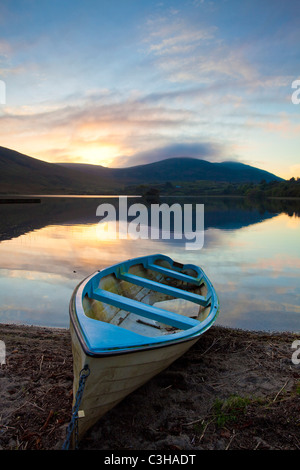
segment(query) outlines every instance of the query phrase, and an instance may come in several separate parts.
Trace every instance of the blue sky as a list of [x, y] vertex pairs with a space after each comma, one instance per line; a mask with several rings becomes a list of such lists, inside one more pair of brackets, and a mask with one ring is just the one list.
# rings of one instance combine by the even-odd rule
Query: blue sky
[[300, 78], [300, 5], [298, 1], [258, 0], [196, 0], [164, 1], [136, 0], [62, 0], [2, 0], [0, 4], [0, 78], [6, 87], [5, 104], [0, 104], [0, 144], [46, 161], [55, 162], [75, 161], [118, 167], [145, 163], [173, 156], [191, 156], [212, 161], [236, 160], [266, 169], [283, 177], [300, 176], [300, 105], [292, 103], [292, 82]]

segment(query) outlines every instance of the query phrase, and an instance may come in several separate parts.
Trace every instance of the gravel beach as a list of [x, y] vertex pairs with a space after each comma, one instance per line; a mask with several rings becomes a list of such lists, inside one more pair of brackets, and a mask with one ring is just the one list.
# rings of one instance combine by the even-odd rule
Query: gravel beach
[[[79, 450], [95, 449], [120, 451], [137, 450], [174, 450], [179, 452], [189, 450], [300, 450], [300, 364], [292, 362], [293, 342], [300, 337], [292, 333], [251, 332], [214, 326], [201, 337], [197, 344], [168, 368], [122, 401], [117, 407], [109, 412], [94, 426], [80, 443]], [[0, 339], [5, 345], [5, 363], [0, 366], [0, 450], [52, 450], [61, 449], [71, 417], [73, 367], [70, 335], [68, 330], [29, 326], [0, 324]]]

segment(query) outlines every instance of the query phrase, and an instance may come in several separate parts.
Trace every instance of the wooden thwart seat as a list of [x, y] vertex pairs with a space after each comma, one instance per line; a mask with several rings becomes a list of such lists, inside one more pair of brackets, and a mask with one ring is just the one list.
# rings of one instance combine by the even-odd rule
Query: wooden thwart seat
[[194, 293], [161, 283], [129, 273], [119, 272], [118, 274], [118, 278], [131, 283], [156, 291], [178, 298], [179, 298], [193, 302], [202, 306], [207, 306], [210, 299], [200, 295]]
[[91, 293], [91, 298], [127, 311], [141, 316], [150, 319], [184, 330], [197, 326], [200, 321], [175, 313], [132, 299], [96, 287]]
[[159, 272], [165, 275], [182, 281], [191, 283], [199, 286], [201, 281], [200, 277], [196, 278], [188, 275], [159, 265], [151, 263], [148, 263], [146, 267], [149, 269]]

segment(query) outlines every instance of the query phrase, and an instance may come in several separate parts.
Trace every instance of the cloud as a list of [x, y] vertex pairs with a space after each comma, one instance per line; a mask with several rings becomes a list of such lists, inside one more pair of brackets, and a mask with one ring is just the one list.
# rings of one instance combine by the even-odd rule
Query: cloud
[[193, 51], [203, 42], [206, 42], [214, 37], [214, 33], [217, 28], [213, 27], [198, 29], [194, 29], [186, 28], [182, 21], [176, 22], [164, 26], [161, 30], [152, 33], [151, 39], [157, 40], [152, 44], [150, 44], [149, 50], [160, 56], [183, 54]]
[[245, 57], [241, 48], [227, 45], [220, 37], [218, 28], [214, 25], [209, 25], [201, 26], [181, 17], [162, 17], [148, 21], [148, 35], [145, 39], [145, 43], [148, 44], [148, 54], [153, 55], [155, 64], [166, 74], [168, 79], [172, 82], [188, 82], [205, 83], [217, 79], [219, 80], [224, 77], [237, 79], [242, 78], [247, 79], [256, 77], [257, 73], [254, 66]]
[[224, 150], [221, 146], [214, 143], [204, 142], [199, 142], [197, 143], [178, 143], [164, 146], [159, 148], [155, 148], [146, 151], [138, 152], [131, 156], [120, 156], [115, 160], [116, 166], [121, 167], [132, 166], [156, 162], [164, 159], [176, 157], [190, 157], [203, 159], [211, 161], [219, 161], [222, 157]]
[[11, 51], [11, 46], [9, 42], [5, 40], [0, 38], [0, 59], [3, 58], [7, 58]]
[[[193, 120], [194, 113], [183, 108], [140, 101], [133, 98], [122, 98], [119, 94], [113, 95], [94, 92], [91, 96], [83, 96], [73, 104], [67, 102], [44, 104], [38, 106], [4, 107], [4, 111], [0, 117], [0, 136], [2, 145], [12, 148], [38, 158], [42, 155], [49, 161], [55, 161], [70, 160], [72, 156], [78, 161], [82, 161], [107, 164], [112, 158], [122, 154], [131, 155], [153, 145], [153, 140], [165, 143], [168, 136], [174, 133], [180, 134], [180, 129], [188, 122]], [[22, 147], [17, 145], [22, 141]], [[55, 149], [52, 154], [51, 148]]]
[[286, 113], [278, 113], [271, 116], [266, 115], [264, 120], [264, 114], [251, 115], [249, 112], [249, 118], [247, 122], [247, 126], [252, 128], [261, 129], [266, 132], [274, 134], [277, 136], [281, 135], [280, 136], [285, 139], [290, 139], [294, 137], [298, 137], [300, 134], [300, 123], [293, 121], [290, 116], [286, 115]]
[[270, 16], [270, 11], [261, 1], [235, 2], [232, 8], [225, 2], [192, 0], [171, 6], [166, 2], [142, 2], [142, 6], [129, 8], [120, 0], [117, 9], [108, 2], [101, 6], [95, 3], [94, 15], [81, 2], [67, 1], [60, 5], [50, 2], [46, 9], [37, 3], [17, 8], [7, 2], [0, 2], [0, 78], [5, 80], [7, 91], [6, 106], [0, 108], [0, 144], [49, 161], [77, 161], [118, 166], [148, 162], [171, 156], [187, 155], [215, 160], [223, 156], [246, 161], [269, 162], [269, 170], [278, 173], [275, 167], [274, 153], [291, 154], [289, 166], [297, 162], [296, 136], [299, 131], [297, 108], [291, 104], [291, 84], [295, 73], [298, 14], [294, 9], [290, 12], [277, 0]]

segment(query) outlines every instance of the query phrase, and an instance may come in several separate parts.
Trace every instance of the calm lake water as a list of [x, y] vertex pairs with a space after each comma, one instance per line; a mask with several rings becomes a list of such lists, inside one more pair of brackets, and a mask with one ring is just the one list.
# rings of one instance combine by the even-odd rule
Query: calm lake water
[[120, 239], [112, 239], [108, 231], [106, 237], [99, 237], [99, 217], [95, 216], [98, 204], [112, 203], [117, 207], [119, 198], [43, 197], [40, 204], [0, 204], [0, 323], [28, 324], [57, 327], [69, 327], [68, 305], [73, 289], [86, 276], [97, 270], [129, 258], [162, 252], [180, 262], [201, 265], [211, 280], [219, 297], [221, 308], [217, 324], [244, 329], [300, 332], [300, 202], [288, 200], [269, 200], [263, 203], [251, 204], [243, 199], [198, 198], [171, 199], [161, 199], [161, 203], [204, 204], [205, 231], [203, 248], [198, 250], [186, 250], [184, 240]]

